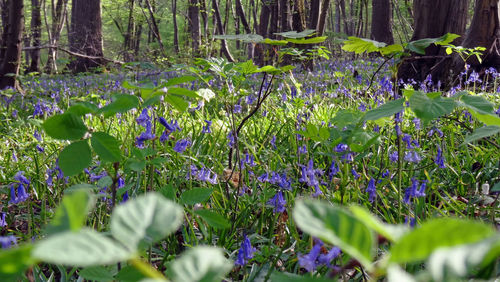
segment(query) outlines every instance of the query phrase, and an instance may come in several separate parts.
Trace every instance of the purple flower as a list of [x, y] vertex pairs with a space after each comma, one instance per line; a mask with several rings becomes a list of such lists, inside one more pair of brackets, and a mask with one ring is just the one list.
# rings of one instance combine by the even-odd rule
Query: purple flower
[[29, 197], [29, 196], [26, 192], [24, 185], [22, 183], [18, 184], [17, 185], [17, 196], [16, 193], [15, 185], [13, 182], [10, 187], [10, 193], [11, 199], [9, 202], [9, 203], [16, 204], [26, 201]]
[[236, 145], [236, 140], [234, 134], [233, 136], [233, 131], [231, 130], [228, 135], [227, 138], [229, 141], [228, 146], [232, 148]]
[[360, 177], [360, 173], [359, 175], [353, 167], [351, 170], [351, 172], [352, 174], [356, 180]]
[[4, 236], [0, 237], [0, 243], [3, 249], [7, 249], [15, 245], [17, 245], [17, 239], [14, 235], [10, 235], [8, 236]]
[[421, 160], [421, 158], [419, 154], [414, 150], [411, 150], [405, 153], [405, 155], [404, 160], [408, 162], [419, 163]]
[[413, 121], [416, 130], [420, 130], [421, 128], [421, 120], [418, 118], [414, 118]]
[[240, 247], [235, 264], [235, 265], [239, 265], [242, 266], [247, 264], [249, 260], [253, 258], [253, 254], [256, 250], [256, 248], [253, 248], [249, 239], [246, 235], [244, 235], [244, 239]]
[[182, 140], [177, 141], [173, 149], [174, 149], [175, 152], [182, 153], [187, 149], [187, 147], [191, 145], [191, 142], [189, 140], [185, 139], [180, 139]]
[[349, 150], [349, 146], [345, 144], [341, 143], [337, 145], [334, 150], [335, 150], [335, 152], [339, 153]]
[[376, 196], [376, 189], [375, 180], [372, 178], [371, 178], [368, 185], [366, 189], [366, 193], [370, 194], [369, 195], [369, 200], [372, 204]]
[[37, 130], [35, 130], [33, 135], [35, 138], [37, 140], [41, 142], [42, 140], [41, 136]]
[[440, 146], [438, 146], [437, 150], [437, 154], [435, 162], [438, 166], [440, 168], [445, 168], [444, 159], [442, 155], [442, 151]]
[[149, 115], [148, 114], [148, 109], [146, 108], [144, 109], [143, 109], [140, 115], [136, 118], [136, 122], [140, 125], [144, 127], [147, 127], [147, 124], [151, 122], [151, 119]]
[[390, 152], [389, 159], [392, 163], [393, 162], [397, 162], [399, 158], [398, 151], [393, 151], [391, 154]]
[[305, 255], [299, 256], [298, 261], [299, 261], [299, 265], [304, 268], [309, 272], [310, 272], [314, 271], [319, 264], [317, 261], [320, 254], [322, 245], [323, 245], [322, 242], [317, 242], [313, 247], [309, 253]]
[[425, 192], [426, 186], [426, 181], [423, 181], [419, 188], [419, 181], [414, 178], [412, 178], [412, 184], [409, 188], [405, 189], [405, 193], [403, 199], [404, 203], [409, 204], [412, 198], [420, 197], [424, 197], [426, 196]]
[[298, 150], [298, 154], [307, 154], [307, 146], [305, 145], [301, 146], [299, 146]]
[[0, 223], [0, 227], [5, 227], [7, 226], [6, 217], [6, 213], [4, 212], [1, 213]]
[[121, 203], [124, 203], [128, 201], [129, 199], [128, 191], [126, 191], [123, 195]]
[[29, 185], [31, 184], [29, 183], [31, 183], [29, 179], [27, 179], [24, 175], [24, 171], [18, 171], [14, 177], [14, 179], [22, 184]]
[[267, 204], [273, 206], [274, 208], [274, 213], [281, 213], [285, 211], [285, 209], [286, 201], [283, 196], [282, 191], [278, 191], [276, 195], [267, 202]]
[[204, 127], [203, 125], [202, 133], [203, 133], [207, 134], [212, 132], [210, 126], [211, 128], [212, 122], [212, 121], [205, 120], [206, 125]]
[[336, 175], [340, 170], [336, 163], [335, 164], [335, 160], [332, 160], [332, 162], [329, 168], [328, 175], [331, 182], [332, 180], [334, 175]]
[[330, 268], [332, 268], [331, 262], [338, 257], [341, 253], [341, 249], [337, 247], [333, 247], [327, 254], [320, 254], [318, 258], [318, 262], [327, 266]]
[[276, 137], [274, 134], [270, 142], [270, 143], [274, 150], [275, 148], [276, 150]]

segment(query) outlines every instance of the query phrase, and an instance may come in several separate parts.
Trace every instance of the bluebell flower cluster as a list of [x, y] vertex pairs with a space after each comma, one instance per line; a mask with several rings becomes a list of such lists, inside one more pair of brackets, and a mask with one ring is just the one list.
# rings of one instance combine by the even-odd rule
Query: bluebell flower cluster
[[19, 171], [14, 177], [14, 179], [18, 182], [12, 183], [11, 182], [10, 189], [10, 199], [9, 203], [13, 204], [17, 204], [25, 201], [29, 198], [29, 194], [25, 191], [30, 188], [29, 187], [31, 183], [31, 181], [24, 176], [24, 172], [23, 171]]
[[7, 249], [12, 247], [16, 245], [17, 245], [17, 238], [13, 235], [10, 235], [6, 236], [1, 236], [0, 239], [0, 243], [2, 247], [2, 249]]
[[252, 247], [250, 240], [247, 236], [248, 235], [244, 235], [244, 239], [242, 243], [238, 252], [237, 258], [234, 265], [238, 265], [243, 266], [247, 264], [249, 260], [253, 258], [253, 254], [256, 252], [256, 248]]
[[325, 254], [322, 253], [322, 249], [324, 244], [320, 239], [316, 239], [314, 245], [308, 254], [299, 256], [298, 258], [299, 262], [299, 265], [305, 269], [309, 272], [313, 272], [318, 266], [324, 265], [330, 268], [335, 268], [335, 265], [331, 265], [333, 260], [340, 256], [341, 252], [340, 248], [334, 247]]
[[148, 114], [148, 110], [146, 107], [136, 119], [136, 122], [140, 125], [145, 128], [145, 131], [141, 133], [139, 137], [136, 137], [136, 146], [139, 148], [144, 148], [144, 142], [155, 138], [155, 134], [152, 131], [152, 125], [151, 118]]
[[187, 147], [191, 146], [191, 141], [190, 141], [186, 139], [179, 139], [174, 146], [173, 150], [178, 153], [183, 153], [187, 148]]
[[305, 183], [308, 187], [313, 187], [315, 190], [314, 194], [311, 196], [316, 197], [322, 194], [321, 189], [320, 191], [318, 177], [320, 177], [323, 175], [323, 171], [320, 169], [315, 169], [314, 167], [314, 163], [313, 159], [310, 159], [307, 166], [301, 165], [301, 177], [299, 178], [299, 182]]
[[285, 211], [286, 200], [284, 199], [282, 191], [281, 190], [277, 192], [275, 196], [268, 201], [267, 204], [273, 207], [274, 209], [273, 208], [274, 213], [281, 213]]
[[212, 170], [207, 168], [203, 165], [199, 170], [196, 166], [192, 165], [191, 166], [187, 176], [185, 177], [188, 179], [194, 179], [199, 181], [206, 182], [213, 184], [217, 184], [218, 182], [217, 178], [217, 174], [212, 171]]
[[5, 212], [1, 212], [0, 223], [0, 227], [7, 227], [8, 223], [7, 225], [6, 217], [6, 213]]
[[163, 142], [167, 141], [171, 133], [176, 132], [174, 131], [179, 131], [183, 130], [179, 127], [177, 120], [173, 120], [169, 123], [167, 122], [165, 118], [161, 117], [159, 119], [160, 124], [165, 127], [165, 129], [160, 137], [160, 142], [165, 143]]
[[257, 180], [262, 183], [269, 183], [274, 185], [278, 185], [281, 188], [285, 190], [292, 190], [291, 183], [291, 181], [287, 176], [286, 172], [281, 173], [275, 172], [274, 171], [269, 174], [267, 172], [258, 177]]
[[365, 191], [367, 192], [369, 196], [369, 200], [372, 204], [374, 200], [375, 200], [376, 196], [376, 189], [375, 180], [372, 178], [371, 178]]
[[48, 168], [46, 172], [47, 176], [46, 183], [48, 187], [53, 187], [54, 183], [53, 182], [53, 177], [55, 176], [58, 181], [65, 179], [64, 180], [66, 184], [68, 180], [68, 177], [65, 178], [63, 173], [58, 164], [58, 160], [57, 158], [55, 164], [54, 168]]
[[438, 146], [437, 149], [437, 154], [435, 162], [438, 166], [440, 168], [445, 168], [444, 159], [443, 155], [442, 154], [442, 150], [440, 146]]
[[204, 125], [202, 129], [202, 133], [207, 134], [212, 133], [211, 127], [212, 123], [212, 121], [206, 120], [205, 121], [206, 125]]
[[412, 178], [412, 184], [409, 188], [405, 189], [404, 197], [403, 199], [404, 203], [409, 204], [410, 204], [412, 198], [426, 197], [425, 191], [427, 182], [425, 180], [421, 183], [419, 188], [419, 182], [416, 178]]

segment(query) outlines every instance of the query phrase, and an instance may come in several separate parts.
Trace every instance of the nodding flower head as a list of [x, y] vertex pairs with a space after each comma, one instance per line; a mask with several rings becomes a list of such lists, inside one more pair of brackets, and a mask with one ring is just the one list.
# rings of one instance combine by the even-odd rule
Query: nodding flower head
[[249, 260], [253, 258], [253, 255], [256, 250], [256, 248], [252, 247], [251, 244], [250, 239], [246, 236], [248, 235], [244, 235], [244, 239], [240, 247], [235, 264], [237, 265], [241, 265], [242, 266], [247, 264]]

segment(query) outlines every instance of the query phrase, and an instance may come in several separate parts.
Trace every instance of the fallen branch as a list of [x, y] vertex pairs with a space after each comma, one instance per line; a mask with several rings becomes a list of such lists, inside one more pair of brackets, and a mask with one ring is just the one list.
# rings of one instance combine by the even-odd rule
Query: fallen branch
[[42, 45], [44, 46], [24, 47], [21, 49], [24, 51], [34, 50], [45, 49], [57, 49], [66, 53], [73, 56], [84, 58], [92, 60], [102, 60], [107, 62], [121, 65], [125, 64], [125, 62], [117, 60], [109, 59], [104, 57], [96, 56], [91, 56], [74, 52], [64, 48], [58, 46], [50, 45]]

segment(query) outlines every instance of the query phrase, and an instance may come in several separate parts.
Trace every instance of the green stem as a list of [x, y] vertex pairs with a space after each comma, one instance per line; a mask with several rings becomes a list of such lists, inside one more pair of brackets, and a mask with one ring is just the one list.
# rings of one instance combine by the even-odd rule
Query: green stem
[[155, 280], [162, 281], [168, 281], [164, 275], [149, 264], [143, 261], [139, 258], [136, 257], [131, 259], [130, 258], [129, 262], [133, 267], [140, 271], [140, 272], [146, 276]]

